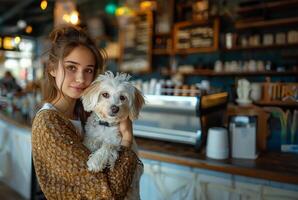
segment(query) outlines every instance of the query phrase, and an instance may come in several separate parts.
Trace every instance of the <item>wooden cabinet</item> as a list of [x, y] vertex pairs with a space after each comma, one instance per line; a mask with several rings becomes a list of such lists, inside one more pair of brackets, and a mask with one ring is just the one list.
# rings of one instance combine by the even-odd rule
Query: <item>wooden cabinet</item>
[[213, 20], [203, 21], [188, 21], [178, 22], [174, 24], [172, 33], [164, 34], [156, 34], [154, 38], [158, 41], [164, 41], [163, 48], [157, 48], [153, 49], [153, 54], [160, 55], [169, 55], [184, 54], [203, 53], [214, 52], [218, 50], [219, 42], [219, 34], [220, 20], [217, 18]]
[[173, 49], [175, 54], [186, 54], [191, 53], [210, 52], [218, 50], [219, 27], [219, 19], [215, 19], [208, 21], [188, 21], [176, 23], [174, 26], [173, 41]]

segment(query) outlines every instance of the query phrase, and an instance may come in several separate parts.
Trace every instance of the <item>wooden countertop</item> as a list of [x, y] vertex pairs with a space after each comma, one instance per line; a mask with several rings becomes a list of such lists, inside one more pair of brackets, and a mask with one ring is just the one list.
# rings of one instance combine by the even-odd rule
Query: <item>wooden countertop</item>
[[135, 138], [138, 144], [140, 157], [143, 158], [172, 163], [186, 166], [199, 168], [239, 175], [287, 183], [298, 184], [298, 155], [296, 154], [271, 152], [260, 154], [258, 158], [254, 160], [246, 159], [234, 159], [218, 160], [207, 158], [204, 153], [196, 152], [194, 147], [186, 145], [167, 142], [147, 139], [139, 138]]
[[31, 127], [29, 123], [24, 121], [24, 120], [19, 117], [14, 117], [8, 116], [0, 112], [0, 120], [6, 121], [5, 122], [15, 126], [19, 128], [23, 128], [27, 130], [30, 130], [31, 132]]

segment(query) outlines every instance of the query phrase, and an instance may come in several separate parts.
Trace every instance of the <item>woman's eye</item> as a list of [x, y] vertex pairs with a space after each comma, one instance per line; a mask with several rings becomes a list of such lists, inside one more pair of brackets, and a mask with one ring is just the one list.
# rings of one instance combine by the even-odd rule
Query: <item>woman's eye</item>
[[93, 69], [87, 69], [86, 72], [92, 74], [93, 73]]
[[125, 96], [121, 95], [120, 98], [121, 101], [123, 101], [127, 98]]
[[105, 98], [109, 98], [109, 94], [105, 92], [106, 93], [104, 93], [101, 95]]
[[75, 71], [76, 69], [77, 68], [73, 65], [70, 65], [66, 66], [67, 69], [71, 71]]

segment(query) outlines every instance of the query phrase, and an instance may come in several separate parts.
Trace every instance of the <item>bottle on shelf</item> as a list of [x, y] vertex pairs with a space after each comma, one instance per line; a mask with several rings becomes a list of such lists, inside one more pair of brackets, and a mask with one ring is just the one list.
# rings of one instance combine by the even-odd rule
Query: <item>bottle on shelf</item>
[[263, 90], [263, 96], [262, 94], [263, 98], [263, 101], [268, 102], [272, 99], [271, 98], [270, 96], [271, 96], [270, 92], [271, 94], [271, 89], [270, 84], [271, 86], [271, 81], [270, 77], [266, 77], [265, 80], [266, 80], [263, 84], [263, 88], [262, 92]]

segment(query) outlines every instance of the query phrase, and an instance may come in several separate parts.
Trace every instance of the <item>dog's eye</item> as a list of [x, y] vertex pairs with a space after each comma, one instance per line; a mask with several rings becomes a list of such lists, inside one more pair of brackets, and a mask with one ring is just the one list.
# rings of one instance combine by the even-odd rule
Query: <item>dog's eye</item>
[[105, 98], [109, 98], [109, 94], [106, 92], [101, 95]]
[[121, 101], [123, 101], [127, 98], [125, 96], [121, 95], [120, 98]]

